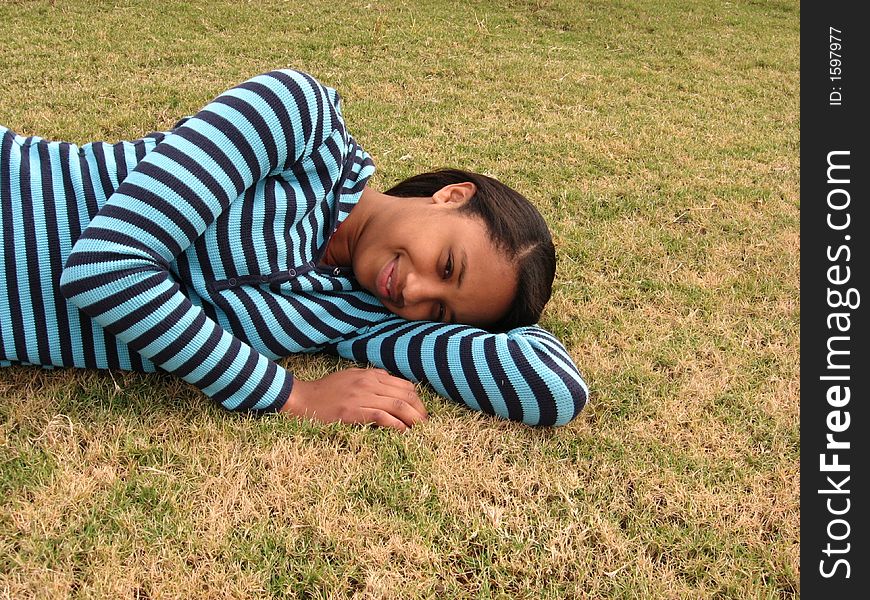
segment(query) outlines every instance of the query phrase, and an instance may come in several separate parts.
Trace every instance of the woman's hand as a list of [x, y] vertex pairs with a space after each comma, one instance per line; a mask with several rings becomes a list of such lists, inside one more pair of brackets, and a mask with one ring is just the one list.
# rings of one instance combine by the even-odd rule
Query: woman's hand
[[307, 381], [295, 380], [291, 394], [280, 411], [325, 422], [371, 423], [404, 431], [418, 422], [428, 418], [425, 407], [416, 393], [414, 385], [408, 381], [391, 375], [386, 370], [351, 368], [325, 376], [319, 380]]

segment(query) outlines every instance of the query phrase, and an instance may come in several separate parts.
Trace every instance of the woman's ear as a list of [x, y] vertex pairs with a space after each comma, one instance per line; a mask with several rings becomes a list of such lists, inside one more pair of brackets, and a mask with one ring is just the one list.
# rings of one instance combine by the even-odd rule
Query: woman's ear
[[461, 182], [463, 183], [450, 184], [443, 187], [434, 193], [432, 197], [433, 204], [454, 204], [458, 206], [463, 204], [473, 197], [476, 192], [476, 185], [472, 182]]

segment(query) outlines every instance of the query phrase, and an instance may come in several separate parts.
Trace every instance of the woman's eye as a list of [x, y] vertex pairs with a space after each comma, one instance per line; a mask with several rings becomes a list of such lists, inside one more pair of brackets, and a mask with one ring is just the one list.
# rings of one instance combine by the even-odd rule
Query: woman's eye
[[445, 265], [444, 274], [444, 279], [449, 279], [452, 273], [453, 265], [452, 254], [450, 254]]
[[437, 320], [439, 321], [443, 321], [445, 314], [445, 307], [443, 304], [439, 304], [438, 316]]

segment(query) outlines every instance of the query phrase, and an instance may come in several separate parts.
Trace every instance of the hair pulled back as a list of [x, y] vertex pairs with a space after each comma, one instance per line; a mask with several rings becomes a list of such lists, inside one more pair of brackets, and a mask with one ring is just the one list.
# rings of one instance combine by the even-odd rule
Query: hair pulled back
[[400, 197], [429, 197], [446, 185], [467, 182], [475, 183], [476, 192], [459, 210], [464, 213], [482, 220], [495, 247], [506, 254], [508, 260], [515, 265], [517, 273], [517, 286], [516, 295], [506, 315], [488, 329], [495, 331], [504, 331], [537, 323], [545, 306], [551, 295], [556, 266], [555, 249], [550, 232], [541, 214], [527, 198], [506, 185], [488, 176], [458, 169], [443, 169], [416, 175], [402, 181], [383, 193]]

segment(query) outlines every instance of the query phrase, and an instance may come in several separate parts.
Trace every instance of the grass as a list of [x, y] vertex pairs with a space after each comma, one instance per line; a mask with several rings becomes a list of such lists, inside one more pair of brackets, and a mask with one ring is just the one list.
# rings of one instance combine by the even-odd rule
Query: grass
[[[377, 190], [421, 170], [453, 165], [494, 175], [533, 198], [553, 228], [560, 258], [556, 286], [542, 323], [562, 338], [593, 389], [591, 404], [563, 429], [534, 429], [481, 416], [425, 392], [432, 419], [406, 435], [371, 428], [315, 424], [277, 417], [253, 418], [222, 412], [192, 388], [167, 376], [23, 368], [0, 370], [0, 597], [267, 598], [799, 598], [799, 6], [792, 1], [602, 1], [536, 0], [449, 2], [106, 2], [0, 2], [0, 122], [20, 133], [79, 142], [124, 139], [167, 128], [231, 85], [274, 67], [305, 69], [342, 93], [348, 128], [377, 161]], [[347, 365], [329, 357], [290, 357], [283, 363], [303, 379]]]

